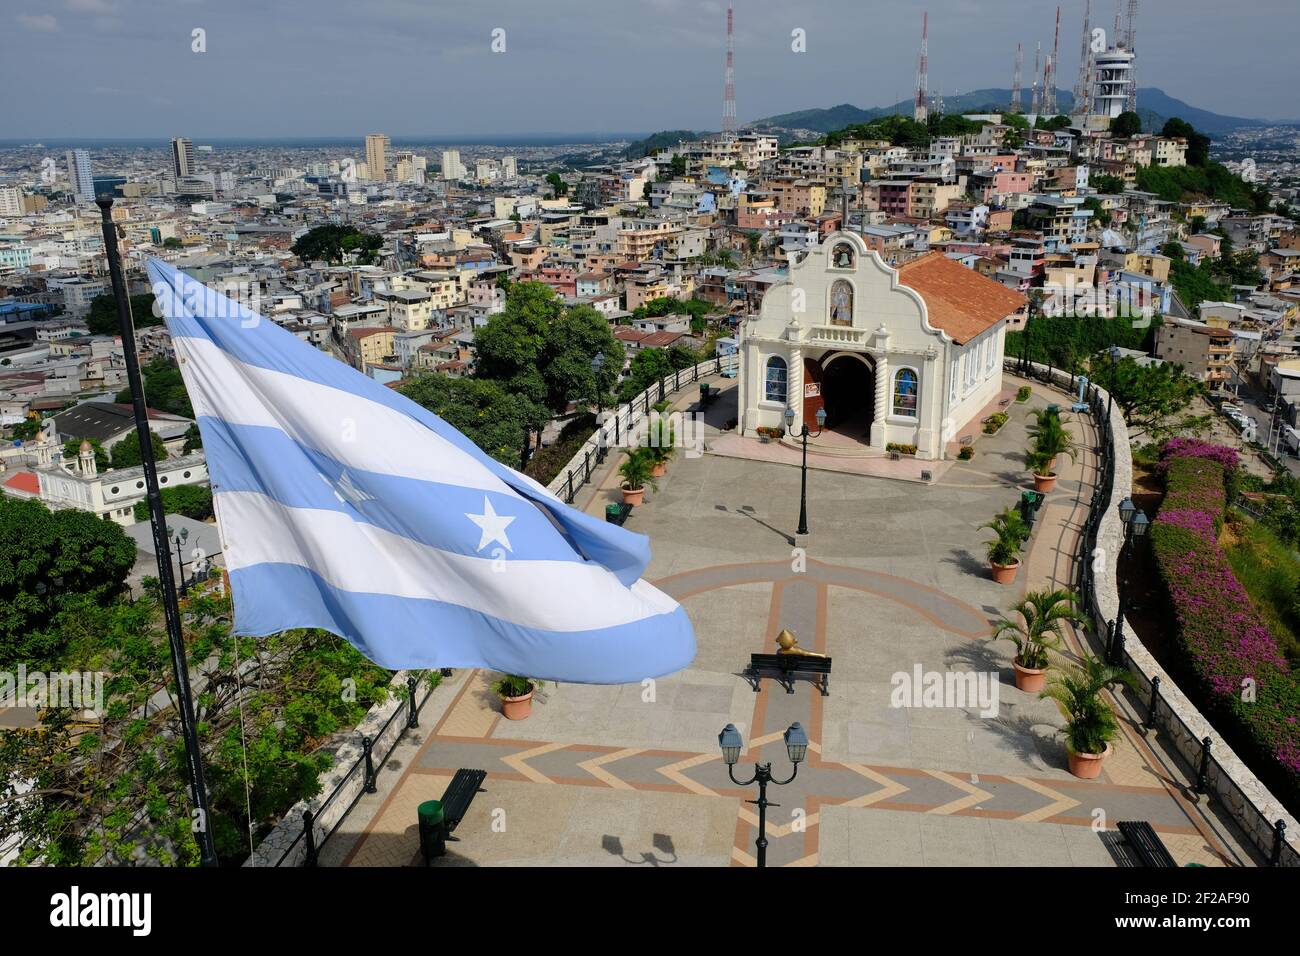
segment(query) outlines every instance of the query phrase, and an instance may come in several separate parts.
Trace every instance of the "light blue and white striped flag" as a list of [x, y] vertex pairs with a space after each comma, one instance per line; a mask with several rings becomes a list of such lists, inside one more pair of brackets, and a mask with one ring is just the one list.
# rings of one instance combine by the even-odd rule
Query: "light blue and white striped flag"
[[388, 668], [481, 667], [543, 679], [591, 683], [625, 683], [674, 672], [691, 663], [695, 649], [693, 629], [683, 608], [641, 578], [650, 557], [648, 539], [567, 506], [534, 481], [497, 462], [437, 416], [163, 262], [151, 258], [148, 273], [167, 323], [202, 435], [233, 596], [235, 633], [260, 636], [295, 627], [320, 627], [342, 636], [372, 660]]

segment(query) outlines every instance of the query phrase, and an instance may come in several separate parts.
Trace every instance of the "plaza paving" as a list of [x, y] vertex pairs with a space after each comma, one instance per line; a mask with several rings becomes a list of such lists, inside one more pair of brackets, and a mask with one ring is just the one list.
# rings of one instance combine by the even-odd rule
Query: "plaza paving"
[[[1028, 587], [1066, 584], [1073, 579], [1072, 554], [1095, 474], [1091, 451], [1064, 463], [1014, 587], [1000, 587], [989, 579], [979, 525], [1018, 497], [1028, 408], [1011, 404], [1011, 422], [996, 436], [978, 438], [974, 461], [947, 464], [930, 484], [845, 471], [842, 458], [810, 472], [807, 560], [793, 547], [800, 473], [786, 462], [737, 458], [731, 435], [727, 453], [678, 458], [627, 526], [651, 536], [655, 555], [646, 577], [683, 602], [695, 624], [700, 648], [691, 668], [640, 686], [551, 685], [542, 690], [527, 721], [504, 721], [484, 672], [459, 672], [435, 692], [417, 733], [401, 746], [380, 776], [380, 793], [364, 798], [322, 853], [323, 864], [410, 865], [418, 861], [415, 807], [439, 795], [460, 766], [487, 770], [485, 785], [438, 865], [754, 865], [756, 790], [731, 783], [717, 745], [717, 733], [729, 722], [741, 729], [748, 747], [736, 774], [747, 778], [755, 759], [770, 760], [778, 779], [789, 773], [781, 732], [796, 719], [809, 731], [810, 754], [791, 785], [769, 789], [768, 865], [1115, 865], [1112, 828], [1121, 819], [1149, 820], [1181, 864], [1249, 865], [1232, 827], [1190, 792], [1185, 775], [1154, 738], [1142, 735], [1132, 701], [1121, 701], [1125, 729], [1098, 782], [1069, 775], [1055, 707], [1013, 687], [1009, 645], [985, 642], [992, 621]], [[891, 677], [922, 671], [972, 671], [997, 675], [998, 713], [982, 715], [979, 707], [891, 707]], [[768, 681], [757, 694], [740, 675], [750, 653], [775, 651], [774, 636], [783, 626], [795, 631], [804, 647], [834, 657], [829, 697], [802, 683], [792, 695]], [[574, 502], [597, 515], [619, 497], [613, 455]], [[714, 424], [734, 415], [734, 384], [726, 391], [707, 416]], [[1095, 440], [1086, 420], [1075, 427], [1085, 447]]]

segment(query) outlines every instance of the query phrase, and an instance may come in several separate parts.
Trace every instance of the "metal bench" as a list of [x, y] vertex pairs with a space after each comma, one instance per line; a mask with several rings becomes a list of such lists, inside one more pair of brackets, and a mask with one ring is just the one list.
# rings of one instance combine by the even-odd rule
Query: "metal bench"
[[807, 681], [817, 688], [823, 696], [828, 696], [829, 676], [831, 672], [831, 658], [791, 654], [766, 654], [754, 653], [743, 675], [751, 684], [755, 693], [759, 692], [762, 678], [774, 679], [783, 686], [788, 694], [794, 694], [794, 682], [798, 680]]
[[441, 798], [443, 808], [445, 832], [449, 835], [456, 829], [477, 794], [483, 791], [481, 785], [487, 775], [484, 770], [458, 769]]
[[1123, 845], [1133, 853], [1144, 867], [1167, 868], [1178, 868], [1176, 863], [1150, 824], [1144, 821], [1120, 821], [1117, 827], [1123, 839]]

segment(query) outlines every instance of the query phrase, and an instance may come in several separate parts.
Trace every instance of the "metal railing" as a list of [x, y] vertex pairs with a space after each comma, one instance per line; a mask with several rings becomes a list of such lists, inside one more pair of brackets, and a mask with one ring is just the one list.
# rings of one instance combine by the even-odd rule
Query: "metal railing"
[[[1147, 675], [1129, 653], [1121, 627], [1116, 641], [1115, 618], [1108, 618], [1098, 603], [1093, 559], [1103, 518], [1116, 506], [1114, 436], [1107, 398], [1099, 387], [1089, 382], [1083, 395], [1098, 431], [1097, 478], [1075, 556], [1076, 582], [1082, 612], [1095, 624], [1090, 637], [1106, 660], [1126, 667], [1139, 680], [1138, 703], [1145, 702], [1145, 715], [1142, 726], [1149, 731], [1164, 732], [1170, 737], [1194, 779], [1194, 792], [1200, 795], [1213, 794], [1240, 826], [1271, 866], [1300, 866], [1300, 854], [1287, 836], [1286, 821], [1269, 818], [1215, 753], [1210, 737], [1199, 738], [1162, 692], [1160, 675]], [[1009, 358], [1004, 366], [1010, 372], [1077, 393], [1077, 378], [1069, 372]]]
[[[364, 795], [377, 792], [376, 783], [379, 771], [386, 763], [408, 729], [418, 728], [419, 713], [432, 695], [436, 682], [430, 681], [426, 678], [406, 677], [407, 698], [401, 705], [397, 706], [373, 736], [363, 736], [360, 741], [362, 752], [328, 795], [302, 812], [302, 825], [298, 834], [272, 866], [282, 867], [300, 845], [306, 844], [300, 865], [310, 867], [317, 865], [320, 852]], [[333, 822], [328, 831], [318, 838], [319, 822], [359, 774], [361, 783], [342, 812]], [[417, 700], [417, 688], [424, 683], [425, 693]], [[391, 738], [381, 757], [375, 753]]]
[[590, 480], [596, 466], [603, 462], [609, 448], [622, 446], [624, 435], [629, 434], [644, 417], [648, 416], [654, 403], [664, 400], [704, 376], [738, 368], [739, 354], [732, 354], [711, 359], [663, 377], [625, 404], [620, 404], [604, 422], [603, 421], [550, 484], [547, 489], [568, 504], [572, 504], [578, 490]]

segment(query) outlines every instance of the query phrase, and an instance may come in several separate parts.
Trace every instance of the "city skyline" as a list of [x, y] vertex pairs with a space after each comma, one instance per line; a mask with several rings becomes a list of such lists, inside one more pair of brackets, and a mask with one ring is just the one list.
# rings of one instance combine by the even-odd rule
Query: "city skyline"
[[[42, 78], [25, 97], [6, 104], [4, 125], [12, 138], [165, 139], [182, 130], [194, 139], [357, 136], [381, 128], [395, 138], [555, 134], [721, 128], [726, 2], [653, 0], [635, 8], [594, 11], [588, 0], [560, 0], [544, 10], [509, 1], [498, 9], [430, 7], [407, 0], [376, 0], [361, 17], [338, 4], [280, 4], [271, 30], [269, 14], [242, 0], [217, 5], [199, 0], [164, 5], [157, 0], [59, 0], [42, 6], [19, 0], [6, 31], [20, 40], [7, 59], [21, 73]], [[906, 100], [913, 92], [922, 11], [929, 12], [930, 90], [947, 95], [976, 88], [1009, 86], [1016, 43], [1050, 45], [1056, 5], [1043, 4], [1026, 17], [1021, 4], [964, 0], [923, 0], [896, 5], [886, 17], [845, 0], [830, 0], [800, 9], [766, 0], [743, 0], [735, 6], [737, 112], [740, 123], [785, 112], [848, 103], [869, 108]], [[1284, 0], [1263, 0], [1244, 10], [1200, 1], [1144, 0], [1138, 18], [1139, 85], [1158, 88], [1201, 109], [1259, 119], [1295, 120], [1283, 21], [1296, 13]], [[1062, 57], [1056, 85], [1067, 89], [1076, 69], [1083, 3], [1062, 3]], [[1114, 12], [1104, 0], [1094, 4], [1094, 23], [1109, 27]], [[802, 30], [807, 53], [792, 52], [794, 30]], [[50, 71], [49, 63], [72, 60], [78, 68]]]

